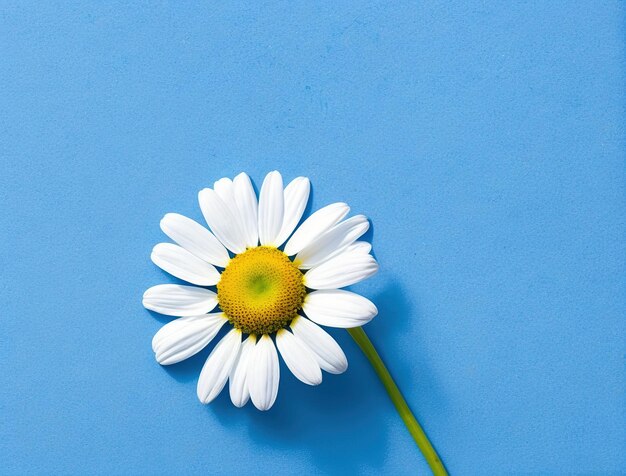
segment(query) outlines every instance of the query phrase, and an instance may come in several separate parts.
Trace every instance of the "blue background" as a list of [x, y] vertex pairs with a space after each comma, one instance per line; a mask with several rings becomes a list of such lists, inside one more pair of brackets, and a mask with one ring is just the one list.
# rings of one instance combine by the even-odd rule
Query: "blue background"
[[312, 178], [314, 208], [342, 199], [372, 219], [374, 249], [382, 267], [379, 276], [354, 288], [376, 301], [381, 314], [366, 327], [452, 474], [626, 472], [624, 420], [625, 200], [625, 14], [623, 2], [370, 2], [267, 2], [236, 5], [169, 2], [2, 2], [0, 9], [0, 197], [1, 318], [0, 323], [0, 472], [5, 473], [235, 473], [422, 474], [428, 469], [364, 358], [343, 330], [333, 332], [348, 354], [350, 370], [311, 389], [283, 370], [279, 398], [270, 413], [232, 407], [226, 393], [207, 408], [197, 401], [194, 386], [208, 350], [188, 362], [164, 369], [155, 363], [149, 341], [166, 319], [143, 310], [140, 297], [147, 286], [174, 281], [149, 261], [151, 246], [164, 239], [157, 224], [164, 213], [174, 211], [200, 219], [195, 193], [219, 178], [247, 170], [258, 186], [265, 173], [276, 168], [288, 179], [302, 174]]

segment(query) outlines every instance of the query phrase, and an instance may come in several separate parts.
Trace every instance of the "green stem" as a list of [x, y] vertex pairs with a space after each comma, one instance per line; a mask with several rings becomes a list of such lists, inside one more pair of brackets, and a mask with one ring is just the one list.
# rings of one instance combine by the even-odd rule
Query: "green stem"
[[367, 335], [361, 327], [347, 329], [349, 333], [358, 345], [368, 359], [385, 388], [396, 409], [426, 460], [435, 476], [448, 474], [443, 464], [436, 451], [428, 439], [424, 431], [410, 409], [407, 403], [376, 350]]

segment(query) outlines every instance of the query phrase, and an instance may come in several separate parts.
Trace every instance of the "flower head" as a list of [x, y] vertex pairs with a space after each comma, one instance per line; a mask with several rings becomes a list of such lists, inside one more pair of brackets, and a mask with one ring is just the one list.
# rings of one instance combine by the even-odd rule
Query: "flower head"
[[345, 328], [358, 327], [368, 322], [378, 313], [375, 305], [364, 297], [341, 288], [354, 284], [376, 273], [378, 265], [370, 254], [371, 245], [358, 239], [370, 228], [367, 217], [359, 215], [346, 219], [350, 207], [343, 203], [331, 204], [313, 213], [296, 229], [308, 202], [310, 183], [306, 177], [297, 177], [284, 188], [281, 175], [276, 170], [265, 177], [258, 200], [248, 176], [244, 172], [232, 180], [223, 177], [210, 187], [199, 192], [200, 209], [211, 230], [182, 215], [169, 213], [161, 220], [161, 230], [176, 243], [160, 243], [154, 247], [151, 257], [154, 263], [172, 275], [193, 285], [162, 284], [150, 288], [144, 293], [143, 304], [147, 309], [178, 318], [162, 327], [153, 338], [152, 346], [159, 364], [170, 365], [191, 357], [207, 346], [227, 322], [231, 329], [214, 347], [200, 373], [197, 390], [201, 403], [208, 403], [218, 396], [228, 380], [231, 401], [240, 408], [249, 400], [260, 410], [270, 409], [278, 395], [279, 365], [277, 348], [290, 371], [305, 384], [316, 385], [322, 382], [322, 370], [337, 374], [347, 370], [347, 359], [336, 341], [318, 325]]

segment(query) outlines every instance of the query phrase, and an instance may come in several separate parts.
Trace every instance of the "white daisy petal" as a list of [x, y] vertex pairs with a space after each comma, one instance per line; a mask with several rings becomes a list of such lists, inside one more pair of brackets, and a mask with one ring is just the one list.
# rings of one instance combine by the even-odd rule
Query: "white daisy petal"
[[235, 199], [234, 186], [233, 181], [229, 178], [222, 178], [214, 183], [213, 189], [228, 208], [233, 216], [239, 223], [240, 228], [244, 231], [239, 209], [236, 203]]
[[246, 245], [249, 247], [256, 247], [258, 244], [258, 205], [257, 198], [251, 183], [250, 179], [247, 174], [241, 173], [233, 180], [234, 188], [235, 201], [239, 210], [242, 219], [242, 223], [246, 237]]
[[204, 348], [215, 336], [219, 330], [227, 320], [223, 313], [215, 313], [193, 316], [181, 317], [163, 326], [155, 335], [152, 341], [152, 348], [155, 353], [156, 360], [162, 365], [169, 365], [177, 363], [194, 355]]
[[225, 267], [229, 260], [228, 252], [215, 236], [211, 232], [201, 225], [193, 220], [182, 215], [174, 213], [167, 213], [160, 222], [160, 226], [164, 233], [181, 246], [196, 256], [216, 266]]
[[274, 403], [277, 397], [280, 375], [278, 355], [274, 343], [268, 335], [263, 335], [258, 341], [250, 358], [248, 373], [248, 383], [251, 399], [254, 405], [257, 409], [265, 411], [270, 409]]
[[154, 246], [151, 256], [152, 261], [163, 270], [178, 278], [193, 284], [204, 286], [215, 285], [219, 280], [220, 274], [214, 266], [202, 260], [183, 248], [177, 245], [169, 243], [161, 243]]
[[304, 313], [313, 321], [321, 325], [332, 327], [347, 328], [358, 327], [364, 325], [377, 315], [378, 311], [375, 305], [363, 296], [344, 290], [322, 290], [310, 293], [306, 296], [303, 308]]
[[281, 328], [276, 335], [276, 344], [281, 355], [287, 366], [296, 378], [309, 385], [319, 385], [322, 381], [322, 376], [320, 367], [312, 351], [296, 336], [287, 330]]
[[367, 217], [363, 215], [358, 215], [348, 219], [343, 222], [336, 225], [328, 231], [299, 252], [296, 256], [294, 261], [298, 262], [301, 269], [309, 269], [341, 253], [368, 230], [369, 224]]
[[308, 319], [302, 316], [298, 316], [291, 322], [290, 326], [294, 333], [314, 354], [318, 363], [322, 369], [330, 373], [337, 374], [344, 373], [348, 366], [347, 358], [338, 343], [325, 331], [320, 327]]
[[304, 177], [298, 177], [288, 184], [284, 191], [284, 216], [282, 226], [275, 243], [276, 247], [282, 245], [291, 234], [300, 220], [305, 209], [308, 201], [310, 190], [310, 182], [308, 178]]
[[348, 214], [350, 209], [348, 205], [342, 202], [338, 202], [326, 206], [316, 211], [303, 222], [294, 233], [285, 246], [284, 251], [288, 256], [294, 255], [300, 251], [343, 219]]
[[371, 252], [372, 246], [370, 243], [363, 241], [355, 241], [355, 242], [346, 248], [346, 253], [351, 252], [358, 252], [366, 254], [368, 254]]
[[190, 316], [204, 314], [209, 312], [214, 309], [217, 304], [217, 294], [209, 290], [193, 286], [189, 286], [174, 284], [160, 284], [152, 287], [145, 291], [143, 298], [143, 304], [145, 308], [162, 314], [174, 316]]
[[356, 251], [349, 252], [347, 251], [311, 269], [305, 273], [305, 282], [306, 286], [312, 289], [337, 289], [357, 283], [375, 274], [378, 270], [378, 265], [375, 259], [371, 255]]
[[241, 228], [239, 220], [233, 214], [230, 207], [226, 204], [214, 190], [206, 188], [199, 192], [198, 197], [200, 207], [204, 217], [214, 234], [221, 242], [227, 248], [236, 254], [245, 251], [245, 235]]
[[250, 335], [243, 343], [237, 360], [233, 366], [229, 378], [229, 392], [231, 400], [236, 407], [243, 407], [249, 399], [250, 394], [247, 382], [249, 359], [256, 342], [256, 336]]
[[197, 395], [200, 401], [204, 404], [209, 403], [217, 397], [225, 385], [232, 368], [240, 351], [242, 334], [240, 330], [233, 329], [222, 338], [212, 351], [204, 365], [200, 374], [197, 386]]
[[258, 210], [258, 228], [260, 241], [261, 245], [265, 245], [276, 246], [276, 240], [281, 229], [283, 221], [284, 209], [284, 197], [282, 177], [278, 171], [273, 171], [266, 176], [261, 188]]

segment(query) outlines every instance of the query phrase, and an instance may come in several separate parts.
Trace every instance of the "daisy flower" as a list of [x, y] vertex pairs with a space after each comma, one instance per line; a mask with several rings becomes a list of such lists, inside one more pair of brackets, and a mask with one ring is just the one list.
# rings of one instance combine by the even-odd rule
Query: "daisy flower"
[[208, 345], [226, 324], [230, 329], [211, 351], [200, 373], [196, 395], [205, 405], [218, 397], [228, 381], [230, 398], [235, 406], [242, 407], [250, 400], [258, 410], [269, 410], [276, 400], [280, 377], [279, 354], [295, 377], [310, 386], [322, 383], [322, 370], [335, 374], [343, 373], [349, 364], [339, 344], [320, 326], [346, 328], [372, 365], [411, 435], [435, 474], [447, 475], [439, 457], [362, 327], [377, 315], [377, 308], [369, 299], [344, 289], [377, 273], [378, 265], [370, 253], [372, 245], [359, 239], [369, 228], [368, 218], [360, 214], [346, 219], [350, 208], [344, 203], [333, 203], [314, 212], [298, 226], [309, 199], [310, 183], [306, 177], [297, 177], [284, 188], [281, 173], [274, 171], [265, 176], [258, 199], [248, 176], [243, 172], [233, 179], [223, 178], [198, 193], [201, 211], [211, 231], [190, 218], [174, 213], [166, 213], [160, 224], [162, 230], [174, 243], [159, 243], [154, 248], [150, 257], [157, 266], [190, 285], [162, 284], [151, 287], [143, 294], [143, 304], [147, 309], [177, 318], [161, 328], [153, 338], [152, 348], [160, 365], [175, 364], [196, 354]]
[[297, 177], [284, 188], [281, 173], [274, 171], [265, 176], [258, 200], [248, 176], [244, 172], [233, 179], [223, 178], [198, 193], [201, 211], [211, 231], [190, 218], [174, 213], [167, 213], [159, 224], [164, 233], [176, 243], [159, 243], [154, 248], [150, 258], [160, 268], [191, 285], [162, 284], [149, 288], [143, 296], [143, 305], [150, 310], [178, 318], [162, 327], [153, 338], [152, 345], [157, 361], [163, 365], [175, 364], [196, 354], [209, 344], [225, 324], [231, 329], [215, 346], [200, 373], [196, 395], [205, 405], [217, 397], [228, 381], [230, 397], [234, 405], [241, 407], [250, 399], [258, 410], [269, 410], [276, 400], [280, 377], [278, 353], [296, 378], [310, 386], [322, 383], [322, 370], [338, 375], [347, 369], [347, 358], [337, 342], [319, 325], [351, 329], [365, 324], [378, 314], [376, 306], [364, 297], [341, 288], [360, 282], [376, 273], [379, 266], [370, 253], [372, 245], [358, 240], [369, 228], [369, 221], [363, 214], [347, 218], [349, 207], [344, 203], [333, 203], [313, 213], [298, 227], [309, 198], [310, 182], [306, 177]]

